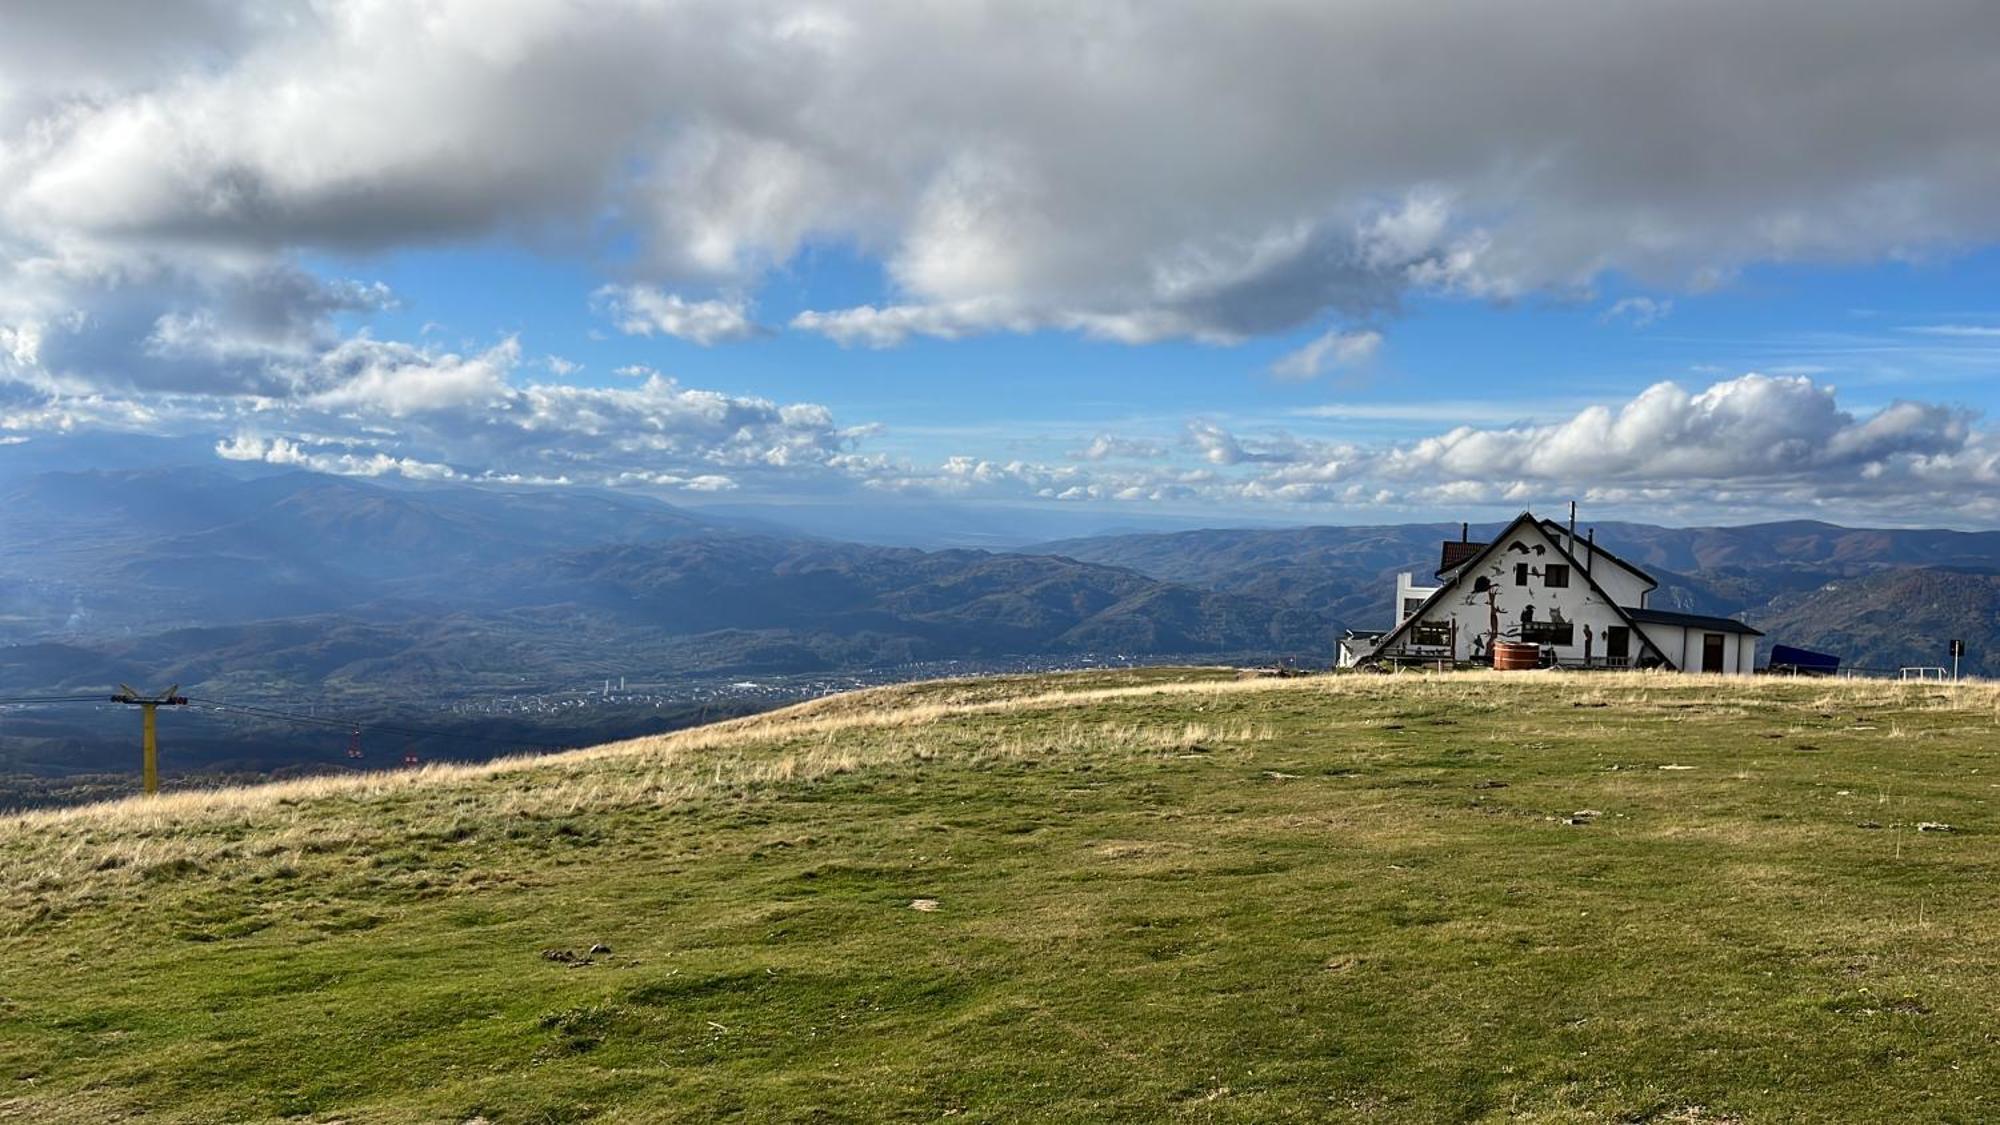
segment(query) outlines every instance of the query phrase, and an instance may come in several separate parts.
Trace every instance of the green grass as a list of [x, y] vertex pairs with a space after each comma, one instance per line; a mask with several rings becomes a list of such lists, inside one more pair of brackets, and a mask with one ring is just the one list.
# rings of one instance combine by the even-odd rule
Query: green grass
[[2000, 858], [1992, 809], [2000, 790], [2000, 696], [1991, 689], [1532, 674], [1251, 681], [1188, 670], [949, 683], [876, 691], [712, 728], [543, 761], [140, 801], [0, 821], [0, 1119], [201, 1121], [1110, 1120], [1982, 1121], [2000, 1117]]

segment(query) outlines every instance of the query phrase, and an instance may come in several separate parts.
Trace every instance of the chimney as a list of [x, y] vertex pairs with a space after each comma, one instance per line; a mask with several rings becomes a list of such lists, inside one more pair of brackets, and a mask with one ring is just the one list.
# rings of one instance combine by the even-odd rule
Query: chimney
[[1594, 527], [1588, 530], [1588, 545], [1584, 561], [1586, 575], [1590, 575], [1592, 571], [1592, 566], [1594, 559], [1594, 540], [1595, 536]]
[[1462, 522], [1460, 543], [1469, 542], [1469, 522]]
[[1569, 504], [1568, 535], [1567, 549], [1574, 552], [1576, 548], [1575, 537], [1575, 528], [1577, 512], [1577, 504], [1573, 499]]

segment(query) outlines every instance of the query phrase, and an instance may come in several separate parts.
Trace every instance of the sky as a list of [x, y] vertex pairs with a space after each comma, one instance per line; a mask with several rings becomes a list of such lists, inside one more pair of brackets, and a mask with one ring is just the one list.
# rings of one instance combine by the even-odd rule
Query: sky
[[2000, 10], [1987, 2], [1529, 3], [825, 3], [572, 0], [0, 4], [0, 441], [13, 467], [58, 466], [122, 437], [166, 439], [178, 458], [409, 480], [624, 488], [683, 503], [898, 512], [940, 505], [1055, 514], [1111, 525], [1483, 520], [1577, 498], [1594, 517], [1689, 523], [1812, 517], [1850, 524], [2000, 526], [2000, 37]]

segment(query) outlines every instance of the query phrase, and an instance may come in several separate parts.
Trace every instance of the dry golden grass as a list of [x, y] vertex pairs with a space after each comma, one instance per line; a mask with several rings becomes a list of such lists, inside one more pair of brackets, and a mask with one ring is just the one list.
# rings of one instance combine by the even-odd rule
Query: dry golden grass
[[[384, 771], [175, 793], [0, 817], [0, 837], [87, 823], [145, 835], [169, 833], [178, 826], [307, 801], [346, 799], [365, 802], [410, 791], [525, 772], [541, 773], [532, 806], [553, 807], [562, 800], [551, 788], [584, 802], [604, 794], [564, 775], [574, 768], [615, 760], [636, 770], [682, 765], [691, 756], [750, 747], [833, 740], [850, 732], [878, 732], [931, 727], [959, 717], [1058, 711], [1152, 698], [1225, 700], [1271, 694], [1395, 701], [1412, 706], [1447, 699], [1458, 709], [1501, 706], [1518, 690], [1548, 691], [1577, 708], [1614, 708], [1627, 715], [1698, 709], [1704, 717], [1748, 714], [1749, 706], [1772, 707], [1768, 679], [1701, 679], [1698, 698], [1690, 698], [1688, 677], [1667, 672], [1533, 672], [1507, 676], [1470, 672], [1217, 679], [1049, 690], [1044, 677], [1014, 677], [877, 688], [816, 699], [778, 710], [667, 734], [549, 755], [510, 756], [475, 764], [433, 764], [411, 771]], [[2000, 726], [2000, 683], [1944, 684], [1855, 679], [1811, 681], [1818, 692], [1802, 706], [1810, 712], [1890, 707], [1984, 715]], [[837, 751], [809, 755], [803, 777], [851, 767]], [[764, 778], [768, 764], [741, 776], [751, 783]], [[619, 787], [648, 792], [648, 782], [626, 780]], [[1922, 737], [1897, 728], [1889, 737]], [[1100, 739], [1113, 728], [1090, 726]], [[934, 698], [908, 702], [918, 692]], [[1148, 732], [1149, 745], [1163, 736]]]
[[[971, 701], [899, 704], [907, 689], [888, 688], [806, 703], [769, 714], [566, 753], [178, 793], [0, 818], [0, 847], [27, 845], [28, 858], [17, 864], [9, 902], [51, 907], [71, 905], [193, 865], [206, 872], [268, 868], [296, 875], [326, 866], [314, 858], [370, 849], [413, 834], [448, 833], [476, 824], [568, 817], [638, 806], [665, 807], [699, 797], [801, 783], [866, 768], [931, 761], [946, 754], [978, 763], [1101, 751], [1133, 756], [1270, 739], [1270, 725], [1245, 722], [1147, 724], [1141, 721], [1064, 722], [1001, 735], [957, 738], [936, 728], [958, 716], [1031, 714], [1158, 695], [1240, 694], [1269, 690], [1278, 680], [1003, 695]], [[391, 805], [404, 814], [393, 828], [383, 822]], [[255, 834], [255, 845], [240, 847], [229, 838]]]

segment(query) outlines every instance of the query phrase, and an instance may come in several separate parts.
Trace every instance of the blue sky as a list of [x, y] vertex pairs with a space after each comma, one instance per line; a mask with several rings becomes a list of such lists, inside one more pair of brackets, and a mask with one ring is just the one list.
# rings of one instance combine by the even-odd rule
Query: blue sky
[[680, 503], [932, 511], [1061, 512], [1068, 525], [1489, 518], [1578, 497], [1602, 517], [1727, 522], [1806, 515], [1850, 523], [1990, 525], [2000, 520], [2000, 434], [1994, 430], [2000, 257], [2000, 18], [1989, 5], [1951, 0], [1887, 7], [1802, 0], [1678, 11], [1553, 0], [1527, 17], [1478, 3], [1179, 6], [799, 2], [439, 0], [418, 24], [360, 0], [168, 0], [125, 22], [56, 7], [30, 11], [0, 48], [0, 455], [14, 468], [76, 463], [117, 435], [167, 438], [176, 457], [406, 480], [629, 488]]
[[[484, 246], [315, 262], [325, 276], [381, 279], [397, 294], [396, 306], [351, 321], [386, 336], [435, 339], [467, 352], [515, 335], [535, 359], [551, 356], [581, 365], [574, 380], [604, 386], [628, 385], [618, 369], [646, 365], [693, 385], [739, 394], [823, 402], [843, 417], [881, 422], [898, 436], [901, 448], [943, 455], [964, 449], [954, 436], [971, 433], [1047, 457], [1100, 432], [1174, 435], [1188, 416], [1201, 415], [1326, 437], [1391, 439], [1434, 433], [1443, 425], [1558, 420], [1591, 403], [1620, 403], [1652, 383], [1671, 380], [1695, 387], [1749, 372], [1806, 376], [1838, 386], [1844, 406], [1871, 412], [1901, 397], [1948, 401], [1991, 412], [2000, 401], [2000, 300], [2000, 250], [1976, 250], [1926, 261], [1756, 268], [1708, 292], [1646, 290], [1606, 278], [1603, 293], [1586, 296], [1535, 295], [1508, 302], [1420, 296], [1378, 323], [1384, 340], [1379, 358], [1362, 368], [1311, 381], [1274, 377], [1271, 365], [1325, 330], [1321, 324], [1228, 346], [1175, 340], [1132, 346], [1053, 330], [959, 341], [916, 340], [892, 350], [845, 346], [782, 326], [803, 309], [894, 300], [879, 268], [840, 253], [807, 253], [795, 268], [764, 283], [753, 303], [770, 334], [719, 346], [619, 332], [591, 299], [605, 278], [580, 261], [551, 260], [511, 246]], [[1663, 303], [1655, 319], [1610, 310], [1628, 297]], [[1992, 329], [1991, 336], [1939, 332], [1945, 328]]]
[[[1693, 390], [1749, 373], [1802, 378], [1835, 388], [1845, 409], [1869, 415], [1905, 398], [1952, 404], [1990, 415], [2000, 402], [2000, 306], [1978, 300], [2000, 290], [2000, 250], [1972, 250], [1925, 259], [1805, 266], [1758, 266], [1704, 291], [1647, 289], [1605, 276], [1590, 294], [1533, 294], [1507, 302], [1421, 294], [1371, 323], [1383, 342], [1369, 362], [1311, 380], [1274, 376], [1272, 366], [1325, 330], [1321, 324], [1228, 345], [1174, 340], [1129, 345], [1053, 330], [946, 341], [919, 338], [893, 348], [847, 346], [784, 325], [806, 308], [893, 302], [895, 290], [877, 265], [837, 251], [805, 251], [791, 268], [764, 281], [750, 301], [765, 330], [753, 338], [706, 346], [670, 336], [621, 333], [593, 296], [607, 281], [590, 266], [501, 245], [325, 260], [314, 265], [328, 276], [381, 279], [397, 294], [395, 306], [352, 321], [382, 335], [431, 339], [470, 352], [518, 337], [531, 365], [551, 357], [576, 365], [570, 380], [605, 387], [629, 386], [633, 366], [655, 369], [688, 384], [733, 394], [826, 404], [841, 419], [880, 425], [872, 444], [931, 461], [971, 451], [990, 458], [1063, 461], [1102, 433], [1175, 445], [1189, 418], [1213, 419], [1243, 433], [1383, 444], [1413, 441], [1459, 425], [1494, 427], [1560, 422], [1593, 404], [1620, 405], [1654, 383], [1673, 381]], [[1450, 515], [1443, 509], [1411, 509], [1426, 517]]]

